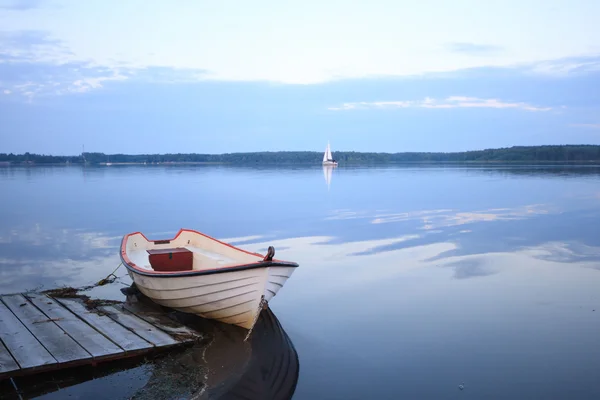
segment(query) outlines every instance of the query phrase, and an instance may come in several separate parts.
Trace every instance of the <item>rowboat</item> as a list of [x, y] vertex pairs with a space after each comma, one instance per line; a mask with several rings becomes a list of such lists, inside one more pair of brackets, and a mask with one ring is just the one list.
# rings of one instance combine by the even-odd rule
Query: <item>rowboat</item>
[[274, 259], [275, 249], [270, 245], [266, 255], [250, 252], [223, 242], [196, 231], [182, 228], [173, 239], [161, 240], [150, 240], [139, 231], [125, 235], [122, 240], [120, 253], [121, 259], [137, 289], [157, 304], [183, 312], [190, 313], [248, 329], [252, 329], [262, 309], [268, 307], [268, 303], [279, 291], [298, 266], [297, 263]]

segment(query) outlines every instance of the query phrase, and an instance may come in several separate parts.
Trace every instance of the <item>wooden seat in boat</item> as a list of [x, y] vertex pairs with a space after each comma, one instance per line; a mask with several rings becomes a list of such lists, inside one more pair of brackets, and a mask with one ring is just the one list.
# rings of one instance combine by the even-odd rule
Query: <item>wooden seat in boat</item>
[[189, 271], [193, 269], [193, 252], [185, 248], [168, 248], [166, 249], [155, 249], [147, 250], [151, 267], [156, 271]]

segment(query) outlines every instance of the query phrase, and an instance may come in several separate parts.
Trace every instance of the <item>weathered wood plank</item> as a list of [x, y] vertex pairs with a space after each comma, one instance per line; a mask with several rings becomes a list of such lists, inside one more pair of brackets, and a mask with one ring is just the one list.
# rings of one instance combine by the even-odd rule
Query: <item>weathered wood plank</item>
[[10, 310], [4, 303], [0, 301], [0, 338], [8, 350], [22, 369], [29, 368], [43, 365], [56, 364], [57, 360], [50, 354], [32, 334]]
[[93, 328], [83, 320], [78, 317], [59, 303], [53, 299], [41, 294], [31, 294], [26, 296], [30, 301], [48, 317], [54, 320], [56, 324], [72, 337], [78, 344], [94, 357], [100, 357], [124, 352], [124, 350], [115, 344]]
[[19, 366], [1, 340], [0, 343], [0, 374], [2, 374], [10, 371], [14, 371], [20, 369]]
[[87, 309], [85, 305], [75, 299], [65, 298], [53, 298], [57, 301], [76, 314], [90, 325], [107, 337], [126, 351], [129, 352], [153, 347], [153, 344], [148, 342], [119, 324], [109, 317]]
[[171, 334], [188, 335], [191, 337], [202, 337], [199, 333], [187, 327], [167, 316], [163, 310], [157, 305], [151, 305], [140, 302], [134, 303], [125, 303], [121, 306], [131, 313], [151, 324]]
[[57, 325], [32, 304], [21, 295], [2, 296], [2, 301], [29, 330], [57, 361], [62, 362], [67, 362], [91, 358], [91, 355], [69, 336]]
[[168, 334], [160, 330], [154, 326], [130, 313], [127, 311], [118, 309], [112, 306], [103, 306], [98, 308], [104, 312], [114, 320], [124, 326], [136, 333], [143, 338], [157, 346], [166, 346], [180, 343]]

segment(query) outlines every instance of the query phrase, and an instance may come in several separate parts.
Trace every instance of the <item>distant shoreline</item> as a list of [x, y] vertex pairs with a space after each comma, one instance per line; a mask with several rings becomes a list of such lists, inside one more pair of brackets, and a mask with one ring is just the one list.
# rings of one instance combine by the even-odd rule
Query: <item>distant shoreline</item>
[[[189, 165], [250, 167], [255, 166], [281, 166], [328, 167], [320, 164], [310, 163], [271, 162], [253, 163], [211, 162], [176, 162], [142, 163], [137, 162], [127, 163], [94, 163], [14, 163], [0, 162], [0, 168], [23, 167], [40, 167], [44, 166], [65, 167], [112, 167], [141, 166], [151, 167], [162, 166], [180, 166]], [[568, 165], [579, 166], [588, 165], [593, 166], [597, 165], [600, 166], [600, 160], [555, 161], [511, 161], [484, 160], [480, 161], [401, 161], [379, 162], [349, 162], [338, 165], [334, 168], [342, 168], [345, 166], [382, 166], [405, 165], [526, 165]]]
[[[334, 151], [333, 156], [340, 165], [395, 164], [470, 164], [534, 163], [539, 164], [558, 163], [571, 164], [575, 163], [590, 164], [600, 163], [600, 145], [544, 145], [542, 146], [520, 146], [459, 152], [408, 152], [398, 153], [339, 151]], [[184, 153], [170, 154], [110, 154], [86, 152], [75, 156], [58, 156], [28, 153], [22, 154], [12, 154], [0, 153], [0, 166], [25, 165], [95, 165], [113, 166], [134, 165], [269, 165], [277, 164], [298, 165], [321, 165], [323, 153], [312, 151], [279, 151], [275, 152], [260, 152], [213, 154]]]

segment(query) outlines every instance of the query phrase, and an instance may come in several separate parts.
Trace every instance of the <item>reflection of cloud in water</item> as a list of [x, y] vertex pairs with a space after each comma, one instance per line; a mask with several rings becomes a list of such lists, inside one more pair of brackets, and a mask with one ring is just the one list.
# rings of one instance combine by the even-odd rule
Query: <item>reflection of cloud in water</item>
[[[257, 252], [260, 253], [266, 253], [268, 251], [268, 247], [266, 247], [264, 248], [258, 249]], [[279, 247], [278, 250], [280, 251], [289, 249], [289, 247]]]
[[382, 246], [373, 247], [364, 251], [355, 252], [350, 254], [352, 256], [362, 256], [392, 250], [402, 243], [412, 240], [421, 238], [423, 236], [414, 234], [416, 235], [407, 235], [397, 238], [391, 243], [380, 245]]
[[[528, 263], [535, 259], [565, 263], [578, 263], [598, 260], [600, 256], [598, 248], [573, 241], [569, 244], [550, 240], [536, 247], [524, 247], [525, 243], [505, 235], [501, 241], [509, 245], [491, 248], [486, 251], [472, 245], [474, 238], [468, 239], [438, 230], [428, 230], [420, 234], [406, 234], [381, 239], [346, 242], [340, 242], [340, 237], [326, 236], [315, 236], [270, 240], [270, 236], [258, 235], [221, 239], [249, 250], [264, 253], [269, 245], [275, 245], [277, 258], [299, 262], [301, 267], [288, 284], [293, 285], [305, 279], [314, 280], [317, 275], [322, 282], [312, 283], [318, 285], [344, 285], [357, 283], [365, 280], [372, 281], [383, 280], [406, 271], [445, 266], [454, 268], [454, 277], [461, 278], [492, 275], [509, 267], [501, 264], [489, 264], [492, 259], [503, 259], [507, 254], [526, 258], [519, 262]], [[13, 230], [0, 241], [0, 292], [28, 290], [41, 285], [47, 288], [63, 285], [81, 286], [90, 284], [107, 275], [119, 264], [118, 248], [121, 237], [82, 230], [53, 230], [36, 226], [23, 230]], [[436, 210], [438, 225], [449, 227], [475, 220], [471, 216], [483, 214], [482, 221], [521, 219], [547, 211], [536, 206], [529, 206], [518, 209], [492, 209], [482, 213], [448, 213], [444, 210]], [[401, 214], [403, 218], [423, 218], [423, 212]], [[468, 233], [472, 230], [457, 230], [453, 233]], [[125, 275], [125, 270], [119, 270], [117, 276]]]
[[[249, 236], [234, 237], [222, 238], [215, 238], [221, 241], [236, 245], [237, 244], [241, 244], [249, 242], [257, 241], [265, 237], [261, 235], [251, 235]], [[178, 230], [169, 231], [155, 232], [144, 235], [150, 239], [168, 239], [173, 238], [177, 234]], [[118, 238], [121, 239], [121, 237]]]
[[339, 209], [341, 210], [334, 210], [331, 216], [330, 216], [324, 219], [329, 220], [342, 220], [355, 219], [366, 218], [366, 216], [362, 213], [357, 212], [344, 209]]
[[264, 237], [260, 235], [252, 235], [250, 236], [238, 237], [226, 238], [222, 238], [218, 239], [218, 240], [235, 245], [243, 244], [245, 243], [258, 241]]
[[585, 269], [598, 269], [598, 260], [600, 260], [600, 248], [576, 244], [569, 245], [562, 243], [545, 243], [537, 246], [524, 247], [514, 251], [496, 252], [450, 256], [451, 253], [442, 254], [429, 260], [438, 266], [454, 268], [454, 277], [458, 279], [474, 277], [486, 277], [498, 274], [507, 275], [507, 279], [517, 283], [521, 278], [514, 278], [520, 276], [528, 276], [525, 280], [520, 281], [530, 283], [543, 280], [549, 274], [559, 274], [570, 277], [576, 280], [586, 273], [581, 270], [572, 269], [573, 265]]
[[276, 258], [295, 261], [300, 263], [300, 267], [286, 286], [298, 284], [304, 280], [310, 280], [311, 288], [321, 285], [332, 287], [383, 279], [410, 269], [421, 268], [427, 266], [426, 260], [446, 251], [456, 248], [456, 244], [446, 242], [399, 248], [383, 252], [374, 252], [375, 249], [408, 241], [406, 236], [384, 239], [338, 243], [331, 243], [332, 237], [315, 236], [283, 239], [260, 243], [254, 243], [243, 247], [248, 250], [255, 251], [273, 245], [276, 250]]
[[444, 266], [447, 267], [451, 267], [455, 269], [454, 277], [458, 279], [462, 279], [476, 277], [480, 277], [492, 275], [499, 272], [491, 268], [485, 264], [485, 260], [475, 258], [473, 259], [462, 260], [451, 262], [445, 263]]
[[[16, 292], [30, 290], [36, 288], [48, 289], [59, 286], [81, 286], [91, 284], [103, 278], [120, 264], [119, 254], [115, 250], [111, 256], [95, 257], [84, 260], [64, 259], [22, 259], [18, 260], [7, 258], [0, 259], [0, 293]], [[119, 276], [126, 274], [122, 269]]]
[[36, 224], [31, 227], [23, 227], [12, 229], [7, 233], [2, 233], [0, 237], [0, 293], [29, 290], [41, 286], [48, 288], [64, 285], [87, 285], [104, 277], [120, 263], [118, 248], [121, 237], [83, 230], [63, 229], [53, 229]]
[[15, 245], [26, 244], [27, 246], [52, 247], [57, 248], [63, 245], [67, 244], [71, 246], [77, 244], [79, 249], [111, 249], [117, 246], [123, 236], [110, 236], [97, 232], [88, 231], [77, 229], [53, 229], [36, 224], [32, 227], [27, 227], [13, 228], [8, 232], [0, 233], [0, 245], [5, 244]]
[[[566, 243], [564, 242], [547, 242], [542, 245], [534, 247], [530, 247], [525, 249], [531, 256], [538, 259], [564, 263], [579, 262], [596, 262], [600, 261], [600, 247], [586, 245], [581, 243], [573, 242]], [[600, 269], [600, 265], [597, 265], [592, 268]]]
[[356, 212], [348, 210], [337, 210], [330, 216], [325, 219], [330, 220], [371, 219], [371, 224], [379, 224], [410, 221], [420, 221], [424, 224], [421, 229], [430, 230], [438, 228], [456, 226], [479, 222], [484, 222], [514, 220], [524, 219], [535, 215], [548, 214], [550, 211], [549, 207], [541, 204], [534, 204], [513, 208], [496, 208], [484, 210], [468, 212], [462, 212], [450, 209], [424, 210], [398, 213]]
[[287, 285], [293, 285], [303, 280], [310, 280], [312, 286], [319, 285], [315, 277], [326, 286], [353, 284], [362, 282], [383, 280], [421, 269], [439, 270], [448, 267], [454, 270], [453, 278], [460, 279], [479, 277], [488, 277], [506, 271], [535, 272], [537, 267], [565, 265], [576, 265], [587, 268], [598, 268], [597, 260], [600, 259], [600, 248], [582, 245], [558, 245], [549, 243], [536, 246], [503, 251], [469, 254], [459, 254], [455, 252], [461, 247], [457, 243], [445, 241], [423, 244], [414, 244], [411, 240], [419, 235], [408, 235], [395, 238], [341, 243], [331, 243], [331, 237], [305, 237], [284, 239], [244, 246], [247, 250], [256, 251], [270, 245], [276, 246], [276, 258], [297, 261], [301, 266]]
[[432, 212], [421, 212], [420, 215], [392, 214], [377, 216], [370, 222], [376, 224], [403, 221], [407, 221], [413, 219], [421, 219], [423, 223], [422, 229], [429, 229], [462, 225], [478, 222], [486, 222], [524, 219], [533, 215], [549, 213], [542, 205], [529, 205], [523, 207], [511, 209], [490, 209], [481, 211], [469, 212], [445, 212], [442, 210], [436, 210]]

